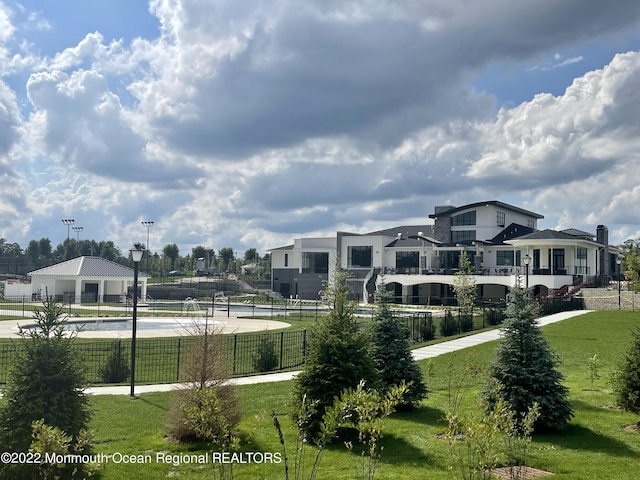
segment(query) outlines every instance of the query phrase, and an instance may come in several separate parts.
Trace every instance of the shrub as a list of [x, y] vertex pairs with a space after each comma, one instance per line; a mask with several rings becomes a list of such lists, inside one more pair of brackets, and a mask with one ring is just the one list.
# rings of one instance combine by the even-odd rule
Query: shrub
[[460, 325], [460, 332], [468, 332], [473, 330], [473, 315], [471, 314], [461, 314], [460, 317], [459, 321]]
[[455, 320], [451, 310], [446, 310], [445, 313], [440, 322], [440, 335], [444, 337], [450, 336], [456, 334], [458, 331], [458, 326], [456, 320]]
[[106, 364], [101, 372], [101, 378], [104, 383], [120, 383], [125, 381], [129, 378], [130, 370], [124, 350], [121, 347], [121, 342], [119, 341], [114, 342]]
[[498, 308], [491, 308], [486, 311], [487, 315], [487, 324], [493, 326], [498, 325], [505, 319], [505, 315], [503, 310]]
[[423, 341], [427, 341], [435, 339], [435, 328], [432, 317], [427, 317], [423, 323], [421, 323], [420, 330], [420, 334]]
[[253, 355], [253, 366], [255, 371], [260, 372], [266, 372], [274, 370], [278, 367], [279, 361], [278, 356], [276, 353], [275, 343], [271, 337], [267, 334], [261, 335], [261, 337], [256, 350]]

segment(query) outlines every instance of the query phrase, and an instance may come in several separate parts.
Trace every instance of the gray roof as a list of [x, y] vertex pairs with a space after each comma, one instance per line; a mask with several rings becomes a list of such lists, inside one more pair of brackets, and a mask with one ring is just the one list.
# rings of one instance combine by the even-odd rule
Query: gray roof
[[[43, 275], [61, 277], [76, 277], [81, 276], [92, 277], [133, 278], [134, 274], [133, 269], [100, 257], [88, 256], [79, 257], [27, 273], [31, 276], [36, 275]], [[144, 273], [140, 272], [139, 277], [149, 277]]]
[[580, 237], [588, 237], [589, 239], [593, 239], [596, 235], [592, 233], [577, 229], [573, 228], [569, 228], [567, 229], [561, 230], [562, 233], [565, 233], [569, 235]]
[[576, 237], [572, 235], [565, 233], [549, 229], [544, 229], [546, 230], [542, 230], [515, 238], [514, 240], [570, 240], [575, 241]]

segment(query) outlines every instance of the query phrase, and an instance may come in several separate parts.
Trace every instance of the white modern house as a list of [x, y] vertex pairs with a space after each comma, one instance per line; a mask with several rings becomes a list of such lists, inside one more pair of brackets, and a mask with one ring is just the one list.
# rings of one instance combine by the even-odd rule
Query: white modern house
[[[106, 301], [118, 301], [125, 296], [129, 286], [133, 285], [134, 275], [133, 269], [99, 257], [89, 256], [82, 256], [30, 272], [32, 293], [36, 297], [54, 296], [65, 301], [76, 303], [102, 303]], [[147, 298], [147, 287], [148, 275], [141, 272], [138, 279], [141, 284], [141, 293], [140, 298]]]
[[561, 231], [538, 230], [538, 222], [543, 215], [494, 200], [460, 206], [436, 206], [430, 217], [434, 223], [415, 226], [401, 226], [365, 234], [337, 232], [336, 237], [295, 239], [293, 244], [271, 250], [272, 264], [272, 288], [284, 296], [314, 299], [330, 279], [338, 257], [342, 269], [348, 272], [350, 289], [359, 301], [370, 302], [376, 287], [383, 283], [393, 292], [397, 303], [414, 304], [448, 304], [454, 297], [452, 290], [461, 255], [466, 255], [472, 263], [480, 298], [486, 300], [504, 300], [509, 289], [518, 283], [532, 287], [536, 296], [555, 296], [573, 293], [583, 286], [607, 281], [616, 270], [617, 249], [608, 246], [608, 232], [605, 226], [599, 225], [595, 234], [573, 229]]

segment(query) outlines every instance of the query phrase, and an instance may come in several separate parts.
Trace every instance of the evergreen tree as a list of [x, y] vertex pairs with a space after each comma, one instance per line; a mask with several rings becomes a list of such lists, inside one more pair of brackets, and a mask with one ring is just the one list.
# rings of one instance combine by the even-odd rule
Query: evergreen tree
[[393, 313], [389, 308], [390, 294], [385, 291], [383, 285], [383, 290], [377, 293], [377, 305], [372, 330], [373, 354], [373, 361], [380, 378], [382, 390], [388, 391], [404, 382], [408, 387], [398, 408], [411, 408], [417, 406], [423, 398], [427, 396], [428, 390], [423, 381], [421, 369], [413, 358], [411, 352], [409, 338], [409, 331]]
[[[32, 442], [32, 423], [42, 420], [46, 425], [58, 429], [72, 439], [70, 449], [76, 453], [87, 453], [88, 444], [82, 447], [83, 451], [77, 452], [75, 443], [84, 436], [90, 417], [88, 400], [83, 391], [87, 384], [86, 378], [71, 348], [75, 335], [64, 331], [63, 306], [48, 298], [43, 303], [43, 307], [34, 312], [36, 328], [19, 332], [22, 340], [18, 349], [19, 355], [11, 371], [4, 393], [6, 400], [0, 412], [0, 444], [6, 452], [27, 452]], [[0, 465], [0, 478], [37, 478], [35, 465]], [[76, 465], [78, 474], [67, 478], [82, 478], [82, 465]]]
[[638, 327], [633, 334], [631, 344], [626, 353], [619, 369], [616, 375], [614, 384], [617, 401], [620, 406], [626, 410], [636, 414], [640, 414], [640, 327]]
[[344, 389], [355, 389], [363, 379], [370, 388], [377, 388], [377, 375], [371, 355], [370, 339], [367, 333], [360, 330], [354, 316], [355, 304], [348, 299], [348, 291], [346, 283], [346, 273], [337, 269], [332, 286], [326, 291], [331, 300], [331, 307], [328, 315], [313, 328], [309, 344], [308, 355], [303, 369], [296, 379], [294, 391], [295, 411], [301, 411], [301, 406], [308, 402], [315, 404], [315, 410], [308, 418], [304, 430], [313, 437], [318, 432], [322, 416]]
[[493, 409], [498, 398], [503, 398], [508, 408], [523, 417], [536, 402], [539, 406], [539, 416], [535, 423], [535, 430], [563, 430], [573, 415], [571, 407], [567, 398], [568, 390], [561, 382], [564, 377], [556, 368], [559, 363], [559, 359], [549, 346], [540, 329], [536, 324], [536, 306], [529, 298], [529, 290], [515, 286], [510, 293], [506, 313], [507, 317], [503, 325], [503, 337], [496, 350], [495, 357], [489, 366], [488, 378], [482, 393], [489, 410]]

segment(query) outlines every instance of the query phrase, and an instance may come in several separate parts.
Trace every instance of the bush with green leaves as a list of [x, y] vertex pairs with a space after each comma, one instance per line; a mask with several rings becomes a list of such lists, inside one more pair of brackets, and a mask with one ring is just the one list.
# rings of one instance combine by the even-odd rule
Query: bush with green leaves
[[[76, 334], [64, 330], [63, 306], [50, 298], [43, 301], [43, 306], [34, 311], [35, 328], [19, 329], [18, 357], [10, 372], [4, 392], [5, 401], [0, 411], [0, 444], [5, 452], [27, 452], [32, 442], [32, 424], [41, 420], [47, 425], [58, 430], [70, 439], [69, 448], [73, 450], [82, 431], [88, 428], [91, 412], [84, 390], [88, 385], [85, 374], [72, 349]], [[39, 478], [34, 465], [2, 464], [0, 468], [0, 479], [19, 479]], [[83, 451], [90, 451], [90, 445], [86, 445]]]
[[473, 330], [473, 315], [469, 314], [460, 314], [459, 321], [460, 332], [468, 332]]
[[498, 307], [493, 307], [486, 310], [486, 318], [488, 325], [494, 326], [499, 324], [505, 319], [505, 315], [503, 309], [497, 308]]
[[[626, 352], [614, 378], [614, 388], [618, 404], [624, 409], [630, 412], [640, 415], [640, 327], [637, 327], [632, 335], [631, 343]], [[640, 420], [637, 424], [640, 425]]]
[[120, 383], [125, 381], [129, 378], [130, 372], [129, 362], [126, 357], [126, 353], [122, 346], [120, 341], [114, 342], [106, 364], [101, 371], [101, 378], [104, 383]]
[[267, 334], [263, 334], [260, 339], [256, 349], [253, 355], [253, 366], [256, 372], [267, 372], [275, 370], [278, 366], [279, 360], [276, 350], [276, 345], [272, 338]]
[[346, 274], [338, 268], [327, 291], [330, 308], [328, 314], [313, 327], [308, 348], [308, 355], [301, 373], [296, 377], [294, 391], [294, 403], [296, 411], [305, 398], [316, 405], [316, 410], [310, 416], [307, 429], [312, 435], [318, 432], [323, 416], [334, 400], [343, 390], [356, 387], [362, 379], [374, 389], [378, 384], [378, 377], [371, 354], [371, 344], [369, 334], [359, 328], [354, 315], [356, 304], [349, 300], [349, 293], [346, 283]]
[[535, 423], [535, 431], [564, 430], [573, 414], [568, 397], [568, 388], [561, 383], [564, 377], [557, 369], [559, 359], [549, 346], [536, 322], [536, 305], [530, 299], [529, 290], [515, 286], [510, 293], [506, 313], [507, 317], [502, 328], [503, 336], [499, 343], [489, 367], [482, 395], [489, 409], [493, 409], [498, 399], [497, 391], [507, 407], [523, 417], [535, 403], [539, 405], [539, 414]]
[[373, 361], [380, 378], [380, 386], [382, 391], [390, 391], [393, 387], [404, 383], [408, 385], [407, 391], [403, 397], [401, 408], [409, 408], [417, 406], [427, 395], [428, 391], [422, 377], [422, 371], [412, 356], [408, 329], [393, 313], [389, 307], [390, 295], [383, 290], [377, 294], [377, 301], [372, 325], [371, 334], [373, 345]]
[[458, 325], [456, 320], [451, 310], [446, 310], [443, 317], [441, 319], [439, 327], [441, 337], [445, 337], [455, 335], [458, 331]]

